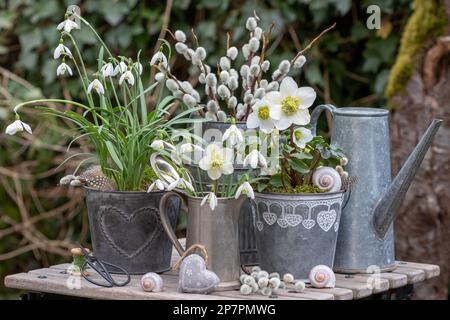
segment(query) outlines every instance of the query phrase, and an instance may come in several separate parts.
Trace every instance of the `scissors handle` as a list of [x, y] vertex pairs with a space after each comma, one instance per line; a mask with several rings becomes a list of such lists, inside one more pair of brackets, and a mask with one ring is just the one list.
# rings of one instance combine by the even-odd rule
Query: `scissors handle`
[[[105, 262], [100, 261], [96, 259], [87, 259], [82, 267], [81, 273], [84, 278], [89, 282], [96, 285], [104, 287], [108, 287], [119, 286], [119, 287], [127, 285], [130, 282], [131, 278], [128, 272], [124, 269], [116, 265]], [[84, 269], [85, 271], [87, 264], [100, 275], [107, 283], [100, 283], [94, 281], [84, 274]], [[121, 271], [121, 274], [126, 274], [127, 278], [124, 282], [116, 282], [106, 267], [107, 266], [112, 267]]]

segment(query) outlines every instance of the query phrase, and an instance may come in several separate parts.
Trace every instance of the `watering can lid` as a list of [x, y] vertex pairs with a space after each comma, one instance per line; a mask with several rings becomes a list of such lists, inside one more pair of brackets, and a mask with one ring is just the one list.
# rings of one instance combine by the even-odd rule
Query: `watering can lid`
[[343, 107], [341, 108], [336, 108], [333, 112], [334, 115], [350, 116], [363, 117], [374, 117], [387, 116], [389, 113], [389, 111], [385, 109], [376, 108], [364, 107]]

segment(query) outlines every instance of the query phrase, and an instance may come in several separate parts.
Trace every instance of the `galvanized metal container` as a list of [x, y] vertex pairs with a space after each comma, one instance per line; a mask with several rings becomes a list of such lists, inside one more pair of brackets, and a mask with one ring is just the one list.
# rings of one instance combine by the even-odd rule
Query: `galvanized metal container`
[[[162, 227], [159, 211], [159, 202], [165, 192], [105, 192], [86, 187], [85, 191], [93, 250], [97, 258], [122, 267], [132, 274], [143, 274], [149, 272], [163, 272], [169, 270], [172, 250], [172, 244]], [[176, 196], [167, 200], [166, 212], [172, 228], [176, 228], [176, 222], [179, 211], [180, 201]]]
[[253, 207], [256, 235], [256, 241], [261, 268], [269, 272], [277, 272], [281, 274], [290, 273], [297, 279], [307, 279], [310, 271], [313, 267], [320, 264], [332, 267], [333, 265], [344, 192], [340, 191], [335, 193], [305, 194], [256, 193]]

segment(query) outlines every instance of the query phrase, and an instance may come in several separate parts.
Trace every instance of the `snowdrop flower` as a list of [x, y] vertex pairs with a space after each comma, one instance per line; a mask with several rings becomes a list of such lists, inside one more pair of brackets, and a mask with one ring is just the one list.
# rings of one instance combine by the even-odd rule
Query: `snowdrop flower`
[[267, 93], [263, 98], [274, 106], [273, 110], [274, 118], [278, 119], [275, 124], [279, 130], [283, 130], [289, 127], [293, 124], [300, 125], [307, 125], [310, 121], [310, 115], [308, 109], [313, 103], [316, 97], [316, 94], [313, 88], [309, 87], [298, 87], [295, 81], [291, 77], [287, 77], [281, 82], [280, 91], [274, 91]]
[[140, 74], [138, 75], [142, 75], [143, 69], [143, 67], [141, 63], [139, 62], [135, 62], [133, 65], [133, 66], [137, 72]]
[[161, 191], [165, 189], [165, 184], [159, 179], [157, 179], [148, 187], [147, 192], [148, 193], [156, 189], [161, 190]]
[[55, 60], [60, 58], [62, 54], [63, 56], [67, 55], [71, 60], [73, 58], [72, 54], [69, 48], [64, 45], [64, 44], [61, 43], [55, 48], [53, 56]]
[[236, 192], [235, 198], [238, 199], [241, 195], [242, 194], [247, 195], [250, 199], [254, 199], [255, 198], [253, 189], [250, 184], [250, 183], [246, 181], [241, 185], [239, 187]]
[[199, 162], [199, 166], [202, 170], [207, 171], [208, 175], [212, 180], [216, 180], [220, 178], [222, 174], [228, 175], [233, 173], [233, 166], [231, 160], [232, 149], [227, 148], [223, 148], [215, 144], [209, 144], [206, 149], [206, 154]]
[[313, 138], [313, 136], [310, 130], [306, 128], [301, 127], [294, 130], [294, 136], [293, 134], [294, 142], [295, 144], [302, 149], [304, 149], [306, 145], [306, 143], [310, 142]]
[[99, 94], [104, 94], [104, 88], [102, 84], [98, 79], [94, 79], [88, 86], [87, 91], [88, 94], [90, 94], [92, 90], [96, 91]]
[[230, 146], [234, 146], [243, 142], [244, 140], [243, 136], [239, 129], [233, 124], [225, 131], [222, 138], [222, 142], [228, 141]]
[[275, 110], [277, 107], [272, 105], [271, 103], [266, 100], [262, 99], [255, 103], [252, 107], [253, 112], [248, 115], [247, 122], [247, 127], [250, 129], [254, 129], [259, 127], [261, 131], [265, 133], [269, 133], [275, 128], [275, 124], [278, 119], [279, 121], [280, 112]]
[[207, 201], [210, 207], [212, 211], [213, 210], [217, 207], [218, 203], [218, 201], [216, 195], [212, 192], [210, 192], [203, 198], [201, 202], [201, 206], [203, 206]]
[[56, 73], [57, 77], [58, 76], [64, 75], [67, 72], [71, 77], [73, 73], [71, 69], [66, 63], [62, 62], [58, 67]]
[[112, 63], [107, 63], [101, 67], [101, 70], [100, 70], [103, 77], [108, 77], [115, 76], [115, 72], [114, 67]]
[[178, 184], [178, 188], [179, 187], [183, 189], [186, 189], [192, 192], [195, 192], [195, 190], [193, 186], [190, 182], [183, 178], [181, 178]]
[[150, 145], [151, 148], [158, 150], [171, 149], [169, 150], [175, 151], [176, 149], [173, 145], [165, 141], [158, 139], [156, 140], [154, 140]]
[[122, 61], [115, 67], [113, 76], [114, 76], [120, 73], [121, 74], [127, 71], [128, 68], [126, 63], [123, 61]]
[[150, 65], [153, 66], [157, 65], [162, 64], [163, 68], [166, 69], [167, 69], [168, 63], [166, 56], [160, 51], [159, 51], [155, 54], [154, 54], [150, 62]]
[[57, 30], [63, 30], [68, 33], [70, 33], [72, 29], [80, 29], [79, 25], [74, 21], [70, 19], [67, 19], [57, 25]]
[[204, 152], [204, 149], [201, 147], [197, 145], [190, 143], [185, 143], [181, 145], [179, 151], [180, 149], [180, 153], [185, 154], [189, 154], [194, 151], [197, 151]]
[[8, 125], [5, 131], [6, 134], [10, 135], [14, 135], [18, 132], [20, 132], [24, 131], [24, 130], [30, 134], [32, 134], [32, 130], [30, 126], [24, 122], [23, 123], [20, 119], [16, 119], [12, 124]]
[[122, 74], [119, 80], [119, 85], [123, 85], [121, 84], [126, 80], [130, 86], [133, 86], [135, 82], [134, 76], [130, 70], [128, 70]]
[[264, 156], [255, 148], [246, 156], [243, 163], [244, 167], [249, 165], [254, 169], [258, 167], [258, 165], [261, 167], [267, 167], [267, 162]]
[[294, 61], [293, 67], [297, 69], [303, 68], [301, 67], [306, 63], [306, 59], [304, 55], [300, 55], [302, 56], [299, 56], [295, 62]]
[[175, 180], [168, 185], [166, 189], [169, 191], [172, 191], [174, 189], [180, 184], [181, 180], [182, 179], [177, 179]]

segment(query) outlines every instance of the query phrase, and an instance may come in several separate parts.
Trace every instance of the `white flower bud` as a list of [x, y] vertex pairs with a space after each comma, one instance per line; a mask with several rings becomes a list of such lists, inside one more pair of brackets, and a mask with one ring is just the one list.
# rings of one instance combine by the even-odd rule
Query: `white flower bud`
[[255, 28], [253, 36], [259, 40], [261, 39], [263, 31], [260, 27], [256, 27], [258, 28]]
[[226, 113], [223, 111], [221, 110], [217, 112], [217, 117], [218, 121], [226, 122], [227, 118]]
[[216, 86], [214, 85], [215, 86], [210, 86], [206, 85], [205, 88], [205, 93], [208, 95], [215, 95], [217, 90]]
[[229, 70], [231, 66], [230, 67], [230, 62], [229, 58], [225, 57], [221, 57], [219, 63], [221, 69], [224, 70]]
[[303, 67], [303, 66], [306, 62], [306, 57], [303, 55], [302, 55], [298, 57], [295, 61], [293, 66], [294, 68], [299, 69]]
[[197, 54], [198, 53], [193, 52], [195, 53], [192, 56], [192, 64], [199, 67], [202, 65], [202, 61], [201, 60]]
[[189, 48], [188, 48], [186, 52], [182, 55], [184, 56], [186, 60], [191, 61], [192, 58], [194, 54], [195, 53], [193, 49]]
[[206, 112], [205, 115], [205, 119], [211, 121], [216, 121], [216, 117], [214, 113], [208, 112]]
[[269, 282], [269, 279], [265, 277], [262, 277], [258, 279], [258, 285], [260, 289], [262, 289], [268, 286]]
[[280, 278], [274, 277], [269, 280], [269, 282], [270, 286], [274, 289], [278, 289], [281, 282]]
[[270, 66], [270, 61], [266, 60], [261, 64], [262, 71], [263, 70], [265, 72], [267, 72], [269, 70]]
[[199, 83], [204, 84], [206, 83], [206, 78], [204, 73], [200, 73], [199, 77], [198, 78]]
[[258, 51], [260, 44], [260, 42], [257, 38], [253, 37], [249, 40], [248, 46], [249, 44], [249, 50], [254, 53]]
[[185, 92], [190, 94], [193, 90], [193, 88], [190, 82], [186, 81], [182, 81], [184, 82], [181, 82], [181, 86], [182, 90], [186, 91]]
[[260, 68], [259, 64], [253, 64], [250, 66], [250, 70], [249, 70], [251, 75], [257, 77], [260, 72]]
[[249, 58], [250, 54], [250, 49], [248, 44], [244, 44], [246, 45], [243, 45], [242, 49], [242, 53], [245, 60], [247, 60]]
[[244, 97], [244, 102], [247, 104], [251, 103], [251, 102], [253, 99], [253, 95], [250, 93], [246, 93]]
[[210, 100], [209, 102], [208, 100], [207, 107], [206, 105], [208, 111], [212, 113], [216, 113], [219, 109], [219, 107], [216, 101], [212, 100]]
[[258, 88], [255, 92], [254, 97], [258, 99], [262, 99], [264, 97], [265, 93], [265, 89], [263, 88]]
[[275, 91], [277, 91], [279, 88], [279, 83], [277, 81], [273, 81], [271, 82], [267, 85], [266, 92]]
[[237, 103], [237, 98], [234, 96], [233, 96], [229, 98], [227, 106], [230, 109], [234, 109], [236, 107]]
[[211, 71], [211, 67], [209, 65], [203, 64], [201, 67], [202, 72], [206, 74], [209, 74]]
[[252, 287], [246, 284], [243, 284], [240, 288], [240, 293], [243, 295], [250, 295], [252, 292]]
[[178, 85], [176, 81], [172, 79], [167, 79], [166, 82], [166, 87], [172, 92], [173, 92], [179, 89]]
[[228, 71], [230, 75], [230, 77], [234, 77], [239, 78], [239, 74], [238, 73], [235, 69], [232, 68], [229, 70]]
[[185, 43], [179, 42], [178, 41], [175, 45], [175, 47], [176, 51], [180, 54], [186, 54], [188, 50], [188, 46]]
[[183, 102], [190, 108], [194, 108], [197, 104], [197, 103], [194, 97], [189, 94], [184, 94], [183, 98]]
[[227, 54], [226, 54], [228, 58], [232, 59], [230, 60], [235, 60], [238, 54], [238, 50], [235, 46], [231, 47], [227, 50]]
[[228, 82], [228, 86], [230, 89], [231, 90], [235, 90], [237, 89], [239, 84], [238, 85], [238, 81], [237, 77], [232, 76], [232, 78], [231, 76]]
[[190, 94], [194, 97], [197, 103], [200, 103], [201, 100], [200, 95], [195, 89], [193, 89]]
[[251, 59], [251, 64], [259, 64], [260, 60], [260, 56], [257, 55], [255, 56]]
[[184, 95], [184, 92], [180, 90], [174, 90], [176, 91], [172, 92], [172, 94], [175, 98], [180, 99], [182, 99]]
[[231, 95], [230, 91], [228, 87], [222, 84], [223, 85], [218, 86], [217, 91], [218, 95], [223, 99], [226, 99], [230, 97]]
[[281, 77], [283, 73], [278, 69], [274, 71], [272, 75], [272, 80], [280, 80]]
[[240, 74], [242, 77], [246, 77], [249, 73], [249, 66], [244, 64], [244, 66], [243, 64], [240, 70]]
[[228, 71], [223, 70], [225, 71], [221, 71], [220, 76], [220, 81], [223, 83], [227, 83], [229, 81], [230, 77], [229, 73], [228, 72]]
[[174, 36], [175, 34], [175, 39], [180, 42], [185, 42], [186, 40], [186, 36], [184, 32], [180, 30], [176, 30]]
[[345, 166], [347, 165], [349, 161], [348, 162], [348, 158], [344, 157], [340, 159], [340, 164], [341, 166]]
[[238, 118], [240, 118], [245, 114], [246, 110], [243, 104], [239, 103], [237, 107], [236, 116]]
[[165, 78], [165, 74], [161, 72], [159, 72], [155, 74], [155, 80], [158, 82], [160, 82], [164, 80]]
[[294, 276], [292, 274], [288, 273], [287, 272], [284, 276], [283, 274], [283, 281], [286, 283], [292, 283], [294, 280]]
[[278, 68], [283, 74], [287, 74], [290, 70], [290, 66], [291, 66], [290, 62], [288, 60], [285, 60], [281, 61]]
[[198, 47], [195, 52], [195, 53], [198, 57], [200, 60], [204, 60], [206, 57], [206, 50], [202, 47]]
[[250, 31], [254, 31], [257, 26], [257, 22], [255, 18], [253, 17], [249, 17], [246, 22], [246, 28]]
[[268, 81], [266, 79], [262, 79], [259, 84], [259, 87], [265, 89], [266, 89], [268, 85]]
[[212, 87], [216, 86], [217, 82], [217, 80], [216, 76], [212, 73], [208, 73], [206, 77], [206, 84], [211, 87]]

